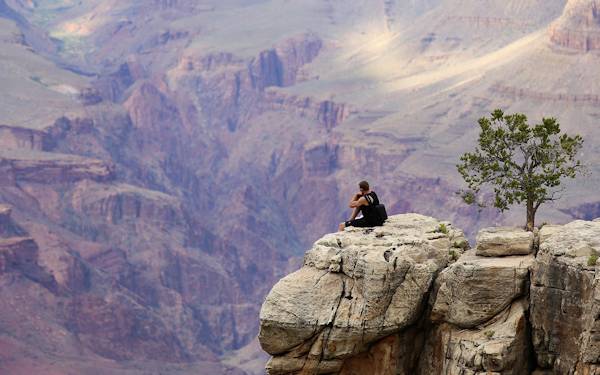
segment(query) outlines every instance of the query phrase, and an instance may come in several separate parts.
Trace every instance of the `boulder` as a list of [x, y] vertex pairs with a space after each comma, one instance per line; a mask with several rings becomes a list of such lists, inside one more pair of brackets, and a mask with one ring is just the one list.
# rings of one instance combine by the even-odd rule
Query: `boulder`
[[482, 256], [496, 257], [500, 256], [523, 255], [531, 254], [533, 252], [534, 238], [534, 233], [519, 228], [509, 227], [494, 227], [482, 229], [478, 234], [476, 241], [476, 254]]
[[432, 218], [414, 214], [391, 216], [383, 227], [371, 228], [349, 228], [342, 232], [329, 234], [318, 240], [305, 256], [302, 268], [279, 281], [267, 296], [260, 313], [261, 324], [259, 339], [263, 349], [274, 357], [267, 366], [268, 374], [281, 374], [301, 371], [314, 374], [340, 371], [345, 359], [365, 351], [373, 344], [384, 337], [399, 333], [417, 321], [423, 312], [431, 285], [437, 273], [447, 265], [452, 243], [464, 240], [463, 233], [447, 225], [443, 233], [439, 231], [440, 222]]
[[534, 261], [533, 255], [496, 258], [483, 257], [475, 255], [475, 251], [469, 250], [458, 261], [443, 271], [436, 281], [436, 288], [437, 292], [433, 305], [431, 316], [432, 320], [446, 322], [464, 328], [472, 328], [493, 318], [510, 305], [512, 301], [526, 294], [528, 285], [528, 269]]

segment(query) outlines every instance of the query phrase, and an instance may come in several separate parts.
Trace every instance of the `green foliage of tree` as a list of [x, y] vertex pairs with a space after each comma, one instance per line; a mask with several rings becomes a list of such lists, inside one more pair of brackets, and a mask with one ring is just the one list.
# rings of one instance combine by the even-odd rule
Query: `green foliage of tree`
[[561, 182], [563, 178], [574, 178], [583, 171], [583, 165], [576, 157], [584, 142], [580, 135], [570, 136], [561, 132], [559, 123], [553, 118], [543, 118], [540, 124], [529, 126], [526, 115], [518, 113], [506, 116], [499, 108], [491, 113], [491, 117], [483, 117], [479, 119], [480, 132], [477, 146], [473, 152], [463, 154], [457, 167], [468, 188], [459, 192], [466, 203], [476, 204], [480, 207], [489, 206], [482, 200], [486, 193], [481, 188], [489, 188], [494, 197], [493, 206], [502, 211], [507, 210], [511, 205], [525, 203], [527, 211], [526, 227], [529, 231], [533, 230], [536, 213], [541, 204], [561, 198], [558, 194], [562, 191]]

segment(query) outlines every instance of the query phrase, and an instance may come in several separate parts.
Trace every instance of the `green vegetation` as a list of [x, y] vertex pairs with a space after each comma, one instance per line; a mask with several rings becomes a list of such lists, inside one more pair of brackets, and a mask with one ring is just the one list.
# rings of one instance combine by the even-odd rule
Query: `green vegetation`
[[453, 261], [454, 261], [458, 260], [459, 256], [459, 254], [454, 250], [449, 250], [450, 259]]
[[591, 255], [589, 257], [587, 263], [588, 266], [595, 266], [597, 262], [599, 255], [597, 251], [595, 250], [593, 250]]
[[[525, 203], [526, 207], [526, 228], [530, 231], [534, 229], [535, 214], [542, 203], [556, 200], [563, 189], [559, 188], [563, 177], [575, 178], [583, 169], [582, 163], [575, 158], [582, 146], [583, 140], [580, 135], [570, 136], [561, 132], [559, 122], [553, 118], [543, 118], [541, 123], [530, 126], [525, 115], [518, 113], [506, 116], [499, 108], [492, 113], [490, 118], [484, 117], [479, 119], [480, 132], [475, 152], [462, 154], [457, 169], [467, 184], [468, 188], [459, 192], [466, 203], [483, 207], [487, 206], [484, 202], [486, 196], [494, 195], [493, 206], [502, 211], [507, 210], [511, 205]], [[491, 190], [481, 191], [484, 186]]]
[[456, 241], [453, 243], [453, 247], [463, 249], [461, 250], [465, 251], [469, 249], [469, 244], [467, 240], [462, 240], [459, 242]]
[[438, 233], [448, 234], [449, 232], [447, 227], [446, 224], [442, 223], [440, 223], [438, 228], [434, 231]]
[[484, 335], [489, 339], [490, 339], [494, 336], [495, 332], [496, 331], [490, 330], [488, 330], [484, 332]]

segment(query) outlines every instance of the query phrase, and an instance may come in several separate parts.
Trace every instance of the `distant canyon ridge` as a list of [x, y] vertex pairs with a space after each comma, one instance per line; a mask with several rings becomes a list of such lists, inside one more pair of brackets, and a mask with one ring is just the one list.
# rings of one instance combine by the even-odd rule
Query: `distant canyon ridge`
[[543, 116], [556, 116], [566, 132], [581, 134], [586, 141], [582, 158], [590, 166], [591, 176], [570, 185], [557, 206], [543, 207], [538, 220], [558, 223], [600, 217], [598, 182], [600, 86], [596, 73], [600, 56], [600, 2], [595, 0], [464, 1], [460, 0], [376, 1], [306, 0], [298, 3], [281, 0], [154, 0], [100, 1], [0, 0], [0, 299], [0, 372], [9, 374], [93, 372], [140, 374], [152, 371], [180, 374], [261, 374], [267, 358], [256, 342], [260, 304], [275, 282], [300, 266], [300, 256], [319, 237], [334, 230], [349, 214], [345, 205], [360, 179], [368, 179], [391, 213], [416, 212], [451, 221], [471, 236], [481, 227], [497, 224], [521, 224], [525, 215], [518, 209], [504, 216], [465, 206], [454, 193], [461, 185], [455, 166], [460, 154], [472, 148], [478, 133], [476, 120], [498, 106], [506, 112], [525, 112], [533, 123]]

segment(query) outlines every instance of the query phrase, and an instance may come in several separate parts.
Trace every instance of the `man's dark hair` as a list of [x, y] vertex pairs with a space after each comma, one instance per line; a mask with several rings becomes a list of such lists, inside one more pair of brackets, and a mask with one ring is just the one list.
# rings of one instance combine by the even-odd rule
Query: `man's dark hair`
[[369, 190], [369, 184], [368, 182], [363, 180], [364, 181], [359, 182], [359, 187], [364, 190], [367, 191]]

